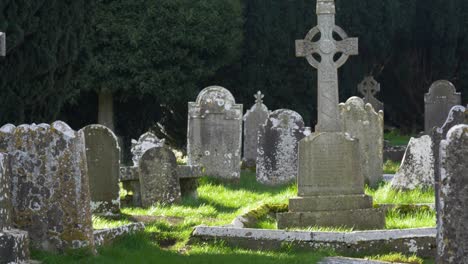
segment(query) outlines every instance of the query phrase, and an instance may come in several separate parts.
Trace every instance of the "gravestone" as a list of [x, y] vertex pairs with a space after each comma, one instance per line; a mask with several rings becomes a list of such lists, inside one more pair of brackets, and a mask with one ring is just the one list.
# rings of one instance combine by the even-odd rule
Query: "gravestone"
[[16, 127], [12, 125], [6, 125], [0, 128], [0, 151], [8, 153], [11, 159], [12, 189], [13, 221], [17, 227], [28, 231], [33, 248], [48, 251], [62, 251], [70, 248], [93, 247], [93, 231], [91, 218], [89, 184], [87, 169], [84, 136], [82, 132], [75, 132], [65, 123], [59, 121], [49, 125], [45, 124], [35, 125], [23, 125]]
[[6, 34], [4, 32], [0, 32], [0, 57], [2, 57], [6, 56]]
[[154, 147], [161, 147], [165, 145], [165, 139], [159, 139], [157, 136], [150, 132], [147, 132], [140, 136], [141, 137], [137, 140], [139, 141], [133, 140], [132, 141], [131, 151], [132, 155], [132, 159], [134, 166], [138, 166], [139, 161], [141, 157], [144, 153], [147, 150]]
[[438, 250], [437, 263], [451, 263], [455, 264], [462, 263], [467, 263], [468, 259], [468, 160], [468, 125], [457, 125], [449, 130], [446, 139], [441, 142], [440, 152], [441, 180], [440, 186], [439, 215], [439, 219], [437, 227], [437, 246]]
[[461, 104], [461, 94], [456, 92], [456, 88], [450, 81], [440, 80], [433, 83], [429, 89], [428, 93], [426, 93], [424, 98], [425, 104], [425, 134], [430, 135], [434, 127], [441, 127], [444, 123], [450, 111], [453, 106]]
[[383, 113], [381, 110], [379, 113], [375, 112], [371, 104], [365, 104], [361, 98], [357, 97], [352, 97], [346, 101], [348, 102], [339, 105], [343, 129], [343, 131], [348, 133], [359, 140], [361, 163], [361, 171], [364, 177], [366, 183], [373, 187], [377, 187], [379, 183], [383, 180], [383, 150], [384, 120]]
[[241, 154], [242, 120], [243, 106], [235, 103], [235, 99], [227, 89], [219, 86], [212, 86], [206, 88], [200, 92], [195, 102], [189, 102], [187, 147], [188, 157], [188, 165], [199, 165], [205, 168], [205, 175], [230, 180], [237, 180], [240, 178]]
[[94, 213], [119, 213], [120, 209], [119, 182], [120, 156], [120, 149], [117, 138], [113, 132], [108, 128], [102, 125], [90, 125], [81, 129], [85, 136], [86, 152], [91, 198], [91, 211]]
[[297, 153], [299, 141], [310, 134], [310, 130], [305, 128], [303, 118], [297, 113], [291, 110], [281, 109], [273, 112], [269, 115], [266, 122], [259, 131], [258, 140], [258, 151], [256, 173], [257, 181], [264, 184], [271, 185], [281, 185], [295, 180], [297, 176]]
[[379, 83], [375, 80], [373, 76], [369, 76], [364, 78], [362, 82], [358, 85], [358, 89], [359, 91], [364, 97], [363, 99], [365, 103], [370, 103], [373, 107], [373, 109], [377, 112], [383, 111], [384, 109], [384, 104], [378, 100], [375, 96], [381, 89], [380, 83]]
[[[318, 70], [318, 122], [315, 133], [305, 138], [299, 143], [298, 196], [289, 200], [289, 212], [277, 214], [278, 228], [321, 226], [338, 226], [353, 227], [357, 229], [378, 228], [383, 228], [385, 224], [385, 216], [383, 211], [372, 208], [372, 197], [364, 195], [364, 178], [361, 172], [359, 142], [347, 133], [342, 132], [338, 106], [338, 73], [337, 69], [345, 63], [349, 55], [356, 55], [358, 51], [358, 39], [348, 38], [345, 32], [339, 27], [335, 25], [335, 5], [334, 0], [317, 0], [317, 6], [318, 26], [313, 28], [307, 35], [305, 40], [296, 40], [296, 55], [300, 57], [306, 57], [309, 63]], [[314, 43], [315, 37], [320, 33], [320, 39]], [[335, 61], [335, 55], [341, 53], [340, 57]], [[342, 40], [334, 39], [334, 33]], [[320, 61], [315, 58], [320, 55]]]
[[396, 189], [405, 190], [412, 190], [418, 188], [423, 188], [425, 189], [434, 187], [434, 156], [432, 150], [432, 139], [426, 135], [419, 138], [411, 138], [409, 142], [401, 165], [391, 183], [391, 186]]
[[243, 117], [244, 123], [244, 129], [243, 158], [244, 166], [249, 167], [253, 167], [256, 165], [257, 153], [258, 135], [259, 131], [268, 118], [269, 112], [268, 108], [263, 104], [263, 98], [264, 96], [259, 90], [255, 96], [256, 101], [255, 105], [251, 107]]
[[158, 202], [166, 204], [170, 204], [181, 201], [181, 194], [180, 185], [177, 173], [177, 165], [176, 158], [173, 152], [166, 147], [154, 147], [145, 151], [140, 159], [139, 168], [139, 176], [142, 207], [149, 207]]

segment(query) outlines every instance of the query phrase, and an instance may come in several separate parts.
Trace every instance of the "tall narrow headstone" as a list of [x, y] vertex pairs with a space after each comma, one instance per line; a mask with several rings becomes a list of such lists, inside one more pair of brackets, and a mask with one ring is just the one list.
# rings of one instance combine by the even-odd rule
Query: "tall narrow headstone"
[[269, 115], [266, 122], [259, 131], [258, 140], [258, 151], [256, 173], [257, 181], [264, 184], [271, 185], [279, 185], [294, 181], [297, 177], [298, 164], [297, 161], [298, 145], [299, 141], [310, 134], [310, 130], [305, 128], [303, 118], [297, 113], [291, 110], [281, 109], [273, 112]]
[[430, 135], [434, 127], [441, 127], [444, 123], [452, 107], [461, 104], [461, 94], [456, 92], [456, 88], [450, 81], [440, 80], [433, 83], [429, 89], [428, 93], [426, 93], [424, 98], [425, 104], [425, 134]]
[[437, 237], [437, 246], [438, 250], [437, 263], [445, 264], [450, 263], [456, 264], [461, 263], [467, 263], [468, 259], [468, 160], [468, 125], [457, 125], [449, 130], [446, 139], [441, 142], [440, 153], [441, 178], [439, 208], [439, 219], [437, 227], [438, 232]]
[[108, 128], [102, 125], [89, 125], [82, 129], [85, 137], [87, 164], [90, 184], [91, 202], [91, 211], [94, 213], [117, 213], [120, 211], [119, 180], [120, 158], [120, 149], [117, 138], [113, 132]]
[[363, 81], [358, 85], [358, 89], [359, 91], [364, 97], [363, 99], [365, 103], [370, 103], [373, 107], [373, 109], [377, 112], [383, 111], [384, 109], [384, 104], [378, 100], [375, 96], [378, 92], [380, 92], [381, 87], [379, 83], [375, 80], [373, 76], [367, 76], [369, 77], [365, 77]]
[[[345, 63], [349, 55], [354, 55], [358, 53], [358, 39], [348, 38], [345, 32], [339, 27], [335, 25], [335, 5], [334, 0], [317, 0], [317, 6], [318, 26], [313, 28], [307, 35], [305, 40], [296, 40], [296, 55], [302, 57], [306, 57], [309, 63], [318, 70], [318, 122], [315, 133], [303, 139], [299, 144], [298, 197], [289, 200], [289, 213], [277, 214], [278, 228], [321, 226], [346, 226], [358, 229], [373, 228], [382, 228], [385, 224], [385, 217], [383, 212], [372, 207], [372, 198], [364, 194], [364, 178], [361, 172], [359, 148], [358, 140], [342, 132], [338, 106], [338, 73], [337, 69]], [[317, 42], [313, 42], [318, 33], [321, 37]], [[341, 53], [341, 57], [334, 59], [337, 53]], [[338, 36], [340, 40], [335, 40], [334, 33]], [[320, 61], [315, 58], [320, 55]]]
[[243, 117], [244, 123], [244, 127], [243, 160], [245, 166], [250, 167], [254, 167], [256, 164], [257, 155], [258, 133], [261, 128], [265, 123], [267, 119], [269, 114], [269, 110], [263, 103], [263, 98], [264, 96], [259, 90], [255, 96], [256, 101], [255, 105], [251, 107]]
[[94, 242], [90, 206], [89, 182], [88, 178], [84, 136], [82, 132], [75, 132], [66, 124], [59, 121], [49, 125], [45, 124], [35, 125], [22, 125], [18, 127], [11, 125], [6, 125], [0, 128], [0, 151], [8, 153], [11, 159], [13, 220], [17, 227], [28, 231], [33, 248], [49, 251], [63, 250], [71, 248], [88, 247], [94, 247]]
[[174, 153], [166, 147], [154, 147], [145, 151], [140, 160], [139, 167], [139, 176], [142, 207], [148, 207], [158, 202], [168, 204], [179, 202], [181, 197], [180, 185], [177, 170], [177, 162]]
[[165, 145], [165, 139], [159, 139], [157, 136], [150, 132], [147, 132], [140, 136], [141, 137], [137, 140], [139, 141], [133, 140], [132, 141], [131, 151], [132, 155], [132, 159], [134, 166], [138, 166], [140, 158], [146, 151], [147, 150], [154, 147], [161, 147]]
[[6, 56], [6, 34], [4, 32], [0, 32], [0, 57], [2, 57]]
[[377, 187], [379, 182], [383, 180], [383, 147], [384, 125], [383, 111], [376, 113], [370, 103], [365, 104], [361, 98], [357, 97], [352, 97], [344, 104], [340, 104], [340, 114], [342, 122], [343, 130], [359, 140], [361, 163], [361, 171], [364, 177], [366, 183], [373, 187]]
[[195, 102], [189, 102], [187, 147], [188, 153], [188, 165], [199, 165], [204, 167], [206, 175], [231, 180], [238, 180], [240, 177], [241, 154], [242, 121], [243, 105], [235, 103], [235, 99], [227, 89], [219, 86], [211, 86], [201, 91]]

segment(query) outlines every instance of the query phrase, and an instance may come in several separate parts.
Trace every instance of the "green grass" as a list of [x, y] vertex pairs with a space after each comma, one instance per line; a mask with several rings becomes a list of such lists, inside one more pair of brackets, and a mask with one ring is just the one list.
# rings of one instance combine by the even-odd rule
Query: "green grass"
[[[240, 183], [225, 183], [218, 180], [207, 178], [202, 178], [198, 189], [199, 199], [183, 198], [182, 202], [177, 205], [156, 204], [149, 208], [122, 208], [122, 216], [117, 219], [111, 217], [93, 216], [94, 228], [99, 229], [118, 226], [126, 224], [138, 216], [143, 216], [147, 217], [145, 233], [125, 237], [110, 245], [98, 249], [98, 255], [93, 256], [83, 251], [71, 251], [61, 255], [41, 252], [33, 252], [34, 259], [40, 260], [44, 263], [221, 263], [315, 263], [325, 256], [333, 255], [333, 252], [304, 252], [292, 251], [287, 245], [280, 251], [254, 251], [228, 247], [221, 242], [205, 244], [187, 245], [187, 242], [194, 227], [201, 224], [212, 226], [229, 224], [237, 216], [242, 215], [266, 204], [287, 204], [290, 197], [297, 196], [297, 187], [293, 184], [277, 187], [268, 187], [257, 183], [253, 172], [243, 171]], [[387, 185], [383, 185], [379, 190], [366, 189], [384, 201], [390, 201], [391, 195], [397, 195], [398, 201], [420, 203], [428, 201], [431, 194], [422, 192], [406, 193], [395, 193], [388, 189]], [[428, 221], [431, 215], [415, 214], [416, 220], [411, 220], [412, 214], [392, 214], [391, 226], [396, 226], [401, 222], [400, 226], [416, 226], [415, 221]], [[263, 228], [271, 228], [276, 225], [275, 219], [266, 214], [257, 225]], [[335, 229], [320, 227], [312, 227], [312, 231], [351, 231], [347, 229]]]
[[435, 193], [434, 189], [422, 190], [424, 189], [417, 189], [409, 191], [401, 191], [392, 189], [390, 183], [384, 183], [377, 189], [373, 189], [366, 187], [365, 193], [373, 197], [374, 203], [379, 204], [413, 204], [430, 203], [434, 203], [435, 199]]
[[386, 219], [386, 229], [399, 229], [412, 228], [435, 227], [436, 225], [436, 214], [434, 210], [426, 209], [422, 208], [420, 209], [407, 211], [407, 210], [398, 209], [393, 209], [387, 212]]
[[383, 172], [386, 174], [396, 174], [400, 166], [400, 163], [394, 161], [388, 160], [384, 163], [383, 168]]
[[429, 262], [424, 262], [424, 260], [414, 255], [412, 256], [406, 256], [400, 253], [390, 253], [392, 254], [382, 255], [365, 257], [371, 260], [375, 260], [399, 263], [422, 264], [427, 263]]
[[391, 145], [396, 146], [407, 145], [412, 135], [403, 135], [397, 130], [393, 130], [384, 134], [384, 139], [390, 142]]

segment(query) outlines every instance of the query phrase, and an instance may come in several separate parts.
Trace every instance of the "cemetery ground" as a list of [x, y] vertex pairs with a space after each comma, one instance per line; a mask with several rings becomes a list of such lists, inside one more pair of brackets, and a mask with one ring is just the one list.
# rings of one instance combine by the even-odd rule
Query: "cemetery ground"
[[[131, 207], [123, 207], [121, 217], [93, 216], [94, 229], [99, 229], [123, 225], [135, 221], [144, 221], [146, 226], [145, 232], [121, 238], [112, 244], [99, 248], [97, 256], [85, 251], [70, 251], [62, 255], [34, 251], [32, 257], [45, 263], [154, 263], [155, 259], [159, 263], [315, 263], [324, 257], [336, 255], [331, 250], [316, 251], [299, 251], [292, 249], [287, 242], [280, 251], [256, 251], [229, 247], [222, 241], [211, 243], [199, 242], [191, 243], [189, 239], [194, 227], [200, 225], [218, 226], [229, 224], [236, 217], [265, 205], [276, 210], [286, 210], [288, 198], [297, 195], [297, 187], [293, 184], [277, 187], [267, 187], [256, 182], [254, 172], [243, 170], [240, 183], [227, 183], [211, 178], [201, 178], [198, 189], [199, 199], [185, 197], [179, 205], [166, 205], [158, 204], [146, 209]], [[435, 212], [428, 207], [413, 207], [414, 204], [434, 203], [434, 190], [418, 190], [402, 192], [390, 189], [390, 184], [382, 183], [378, 189], [366, 188], [366, 193], [374, 197], [374, 204], [395, 204], [399, 206], [388, 211], [386, 229], [429, 227], [435, 227]], [[433, 263], [432, 260], [423, 260], [415, 256], [404, 256], [400, 254], [388, 254], [380, 256], [367, 256], [362, 254], [355, 256], [409, 263]], [[276, 229], [276, 219], [258, 209], [256, 228]], [[352, 231], [351, 229], [310, 227], [314, 231]]]

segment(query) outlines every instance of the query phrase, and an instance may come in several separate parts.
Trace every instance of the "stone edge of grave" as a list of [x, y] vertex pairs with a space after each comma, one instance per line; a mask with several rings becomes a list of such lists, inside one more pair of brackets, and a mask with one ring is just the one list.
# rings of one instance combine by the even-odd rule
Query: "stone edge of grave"
[[145, 225], [141, 222], [136, 222], [138, 223], [133, 223], [117, 227], [111, 228], [106, 229], [94, 230], [94, 236], [95, 244], [96, 246], [100, 246], [111, 243], [113, 241], [118, 238], [122, 236], [136, 233], [144, 230], [145, 229]]
[[362, 259], [353, 258], [337, 257], [328, 257], [317, 263], [320, 264], [390, 264], [391, 262], [378, 261], [374, 260]]

